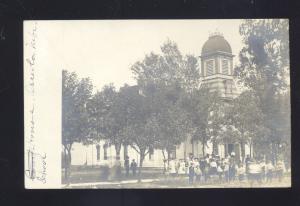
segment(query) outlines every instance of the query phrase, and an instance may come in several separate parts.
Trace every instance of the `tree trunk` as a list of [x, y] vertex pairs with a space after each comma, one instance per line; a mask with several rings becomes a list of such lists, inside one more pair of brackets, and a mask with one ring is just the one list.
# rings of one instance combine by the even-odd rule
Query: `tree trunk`
[[138, 182], [141, 182], [141, 175], [143, 163], [145, 156], [145, 152], [144, 151], [140, 153], [140, 161], [139, 165], [138, 178]]
[[252, 159], [252, 143], [249, 144], [250, 148], [249, 146], [250, 152], [250, 156]]
[[213, 144], [213, 153], [216, 155], [218, 155], [218, 145], [216, 141], [214, 139]]
[[72, 157], [71, 155], [71, 151], [68, 151], [69, 158], [68, 159], [68, 164], [70, 170]]
[[252, 158], [252, 140], [249, 145], [250, 153], [250, 158]]
[[203, 158], [205, 155], [205, 145], [206, 144], [202, 143], [202, 148]]
[[69, 179], [71, 171], [71, 149], [72, 145], [71, 144], [68, 148], [66, 145], [65, 150], [66, 157], [65, 160], [65, 179], [67, 183], [69, 183]]
[[67, 150], [65, 146], [64, 147], [64, 157], [65, 155], [64, 160], [65, 175], [65, 179], [67, 182], [68, 176], [68, 170], [67, 172], [68, 168], [67, 170], [68, 166], [68, 163]]
[[245, 145], [244, 141], [241, 141], [240, 143], [241, 147], [241, 151], [242, 161], [243, 163], [245, 159]]
[[162, 149], [162, 152], [164, 160], [166, 159], [164, 151], [164, 149]]
[[184, 142], [184, 158], [186, 161], [186, 139]]
[[164, 149], [162, 149], [163, 159], [163, 163], [164, 167], [163, 174], [167, 173], [166, 172], [166, 168], [167, 170], [165, 162], [166, 161], [165, 152], [164, 154]]

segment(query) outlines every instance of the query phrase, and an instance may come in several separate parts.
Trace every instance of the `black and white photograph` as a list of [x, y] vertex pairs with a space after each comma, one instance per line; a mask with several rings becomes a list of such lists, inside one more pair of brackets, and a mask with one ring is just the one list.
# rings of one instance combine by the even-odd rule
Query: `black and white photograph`
[[24, 32], [24, 46], [25, 140], [25, 184], [28, 189], [34, 184], [38, 187], [71, 189], [88, 188], [151, 188], [155, 189], [174, 188], [254, 188], [291, 187], [291, 121], [290, 88], [289, 19], [235, 19], [185, 20], [91, 20], [25, 21]]

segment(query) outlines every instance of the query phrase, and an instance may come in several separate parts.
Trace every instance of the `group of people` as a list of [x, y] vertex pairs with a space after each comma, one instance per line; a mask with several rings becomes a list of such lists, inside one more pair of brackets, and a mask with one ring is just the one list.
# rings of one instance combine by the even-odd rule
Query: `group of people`
[[116, 160], [112, 166], [113, 167], [106, 166], [108, 167], [104, 167], [105, 169], [103, 173], [106, 178], [103, 179], [108, 179], [121, 180], [123, 177], [123, 169], [124, 167], [125, 173], [125, 177], [127, 178], [130, 176], [135, 177], [137, 172], [137, 163], [134, 158], [133, 160], [132, 158], [131, 163], [128, 156], [126, 156], [124, 161], [124, 165], [122, 166], [121, 162], [120, 160]]
[[[244, 161], [240, 161], [238, 157], [237, 159], [234, 152], [222, 159], [219, 155], [209, 154], [201, 158], [194, 157], [191, 155], [186, 159], [175, 160], [177, 159], [164, 160], [164, 173], [167, 177], [176, 178], [174, 177], [188, 178], [190, 184], [199, 183], [218, 183], [231, 182], [236, 180], [241, 181], [248, 180], [252, 184], [256, 181], [260, 183], [264, 181], [271, 182], [274, 177], [276, 177], [281, 181], [284, 172], [286, 171], [285, 166], [283, 161], [277, 161], [276, 165], [273, 165], [271, 161], [266, 161], [263, 159], [257, 159], [251, 158], [248, 154]], [[124, 163], [125, 176], [127, 177], [131, 176], [135, 178], [138, 166], [134, 158], [130, 162], [130, 158], [126, 156]], [[120, 161], [116, 161], [116, 164], [114, 168], [115, 177], [119, 179], [122, 177], [122, 167]]]
[[130, 171], [131, 169], [132, 173], [132, 176], [136, 176], [137, 164], [135, 160], [136, 159], [132, 159], [131, 164], [129, 158], [127, 155], [125, 158], [124, 164], [125, 172], [126, 177], [129, 177]]
[[204, 158], [195, 158], [191, 155], [187, 160], [181, 159], [178, 162], [175, 158], [168, 161], [165, 160], [165, 173], [172, 177], [184, 177], [188, 176], [189, 182], [191, 184], [198, 182], [205, 182], [212, 181], [221, 183], [222, 182], [228, 182], [236, 180], [242, 181], [245, 180], [253, 181], [258, 180], [256, 181], [260, 182], [265, 179], [267, 182], [272, 181], [273, 176], [277, 176], [281, 180], [283, 173], [285, 169], [283, 161], [278, 161], [276, 166], [273, 165], [271, 161], [256, 160], [252, 158], [248, 155], [243, 162], [241, 161], [237, 161], [237, 159], [234, 152], [224, 158], [220, 158], [220, 156], [212, 154], [211, 155], [207, 154]]

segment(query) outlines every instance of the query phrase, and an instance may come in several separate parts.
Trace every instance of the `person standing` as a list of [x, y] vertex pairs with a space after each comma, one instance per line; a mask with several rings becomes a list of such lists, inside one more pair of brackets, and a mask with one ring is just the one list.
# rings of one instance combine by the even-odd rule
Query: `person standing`
[[248, 154], [245, 159], [246, 170], [246, 174], [248, 174], [248, 167], [251, 160], [250, 155]]
[[205, 172], [206, 162], [204, 158], [201, 158], [199, 164], [199, 166], [201, 170], [202, 176], [203, 176], [205, 181], [206, 181], [206, 176]]
[[228, 161], [224, 161], [224, 169], [223, 170], [226, 183], [227, 182], [229, 182], [229, 162]]
[[193, 163], [191, 163], [189, 167], [189, 174], [188, 172], [189, 176], [189, 184], [193, 184], [194, 180], [195, 172]]
[[277, 173], [277, 177], [280, 183], [282, 181], [283, 177], [283, 175], [286, 169], [285, 168], [284, 162], [281, 160], [279, 160], [276, 167]]
[[268, 161], [265, 167], [266, 169], [266, 175], [267, 179], [266, 177], [266, 182], [272, 182], [273, 174], [274, 169], [275, 169], [271, 161]]
[[179, 166], [178, 173], [181, 177], [185, 175], [185, 163], [183, 159], [181, 159], [179, 163]]
[[196, 182], [199, 183], [201, 179], [201, 174], [202, 176], [201, 170], [199, 165], [197, 165], [193, 168], [196, 168], [194, 170], [196, 178]]
[[235, 180], [236, 172], [236, 166], [235, 157], [235, 153], [233, 152], [232, 151], [231, 156], [229, 160], [229, 181], [233, 181]]
[[245, 171], [246, 173], [244, 165], [241, 161], [237, 169], [237, 175], [240, 182], [242, 182], [245, 178]]
[[190, 162], [188, 157], [185, 161], [185, 172], [188, 176], [189, 172], [189, 170]]
[[120, 181], [121, 179], [122, 169], [120, 160], [116, 160], [115, 163], [114, 167], [115, 169], [115, 173], [114, 177], [115, 179]]
[[217, 164], [215, 159], [213, 157], [210, 161], [210, 175], [217, 175]]
[[136, 176], [136, 172], [137, 164], [135, 161], [135, 159], [133, 159], [130, 166], [132, 171], [133, 176]]
[[173, 177], [177, 176], [176, 175], [176, 163], [174, 159], [171, 159], [169, 162], [169, 174]]
[[219, 177], [219, 181], [221, 184], [222, 181], [223, 171], [221, 163], [220, 163], [217, 168], [217, 172]]
[[126, 175], [127, 178], [129, 176], [129, 172], [130, 166], [129, 157], [127, 156], [126, 155], [124, 164]]
[[259, 166], [261, 170], [261, 176], [259, 180], [259, 184], [260, 183], [264, 180], [266, 179], [266, 163], [264, 159], [261, 159], [259, 162]]
[[205, 158], [206, 163], [209, 165], [210, 161], [210, 158], [208, 153]]

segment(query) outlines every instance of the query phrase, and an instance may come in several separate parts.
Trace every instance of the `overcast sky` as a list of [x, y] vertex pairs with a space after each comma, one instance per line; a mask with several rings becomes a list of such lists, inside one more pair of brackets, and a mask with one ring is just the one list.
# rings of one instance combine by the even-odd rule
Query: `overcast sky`
[[[44, 21], [38, 23], [38, 40], [39, 48], [43, 48], [44, 52], [39, 54], [39, 59], [46, 60], [54, 69], [65, 69], [69, 71], [74, 71], [81, 77], [90, 77], [95, 85], [96, 89], [101, 89], [104, 84], [113, 83], [118, 88], [125, 83], [132, 85], [136, 83], [129, 67], [138, 60], [142, 60], [144, 56], [152, 51], [157, 53], [160, 52], [160, 47], [168, 38], [177, 43], [180, 51], [184, 54], [191, 54], [199, 56], [204, 42], [209, 38], [209, 33], [217, 31], [221, 32], [232, 47], [233, 54], [237, 56], [242, 46], [242, 40], [239, 34], [239, 26], [242, 20], [129, 20], [108, 20], [96, 20], [92, 21]], [[237, 63], [238, 58], [234, 57], [234, 62]]]

